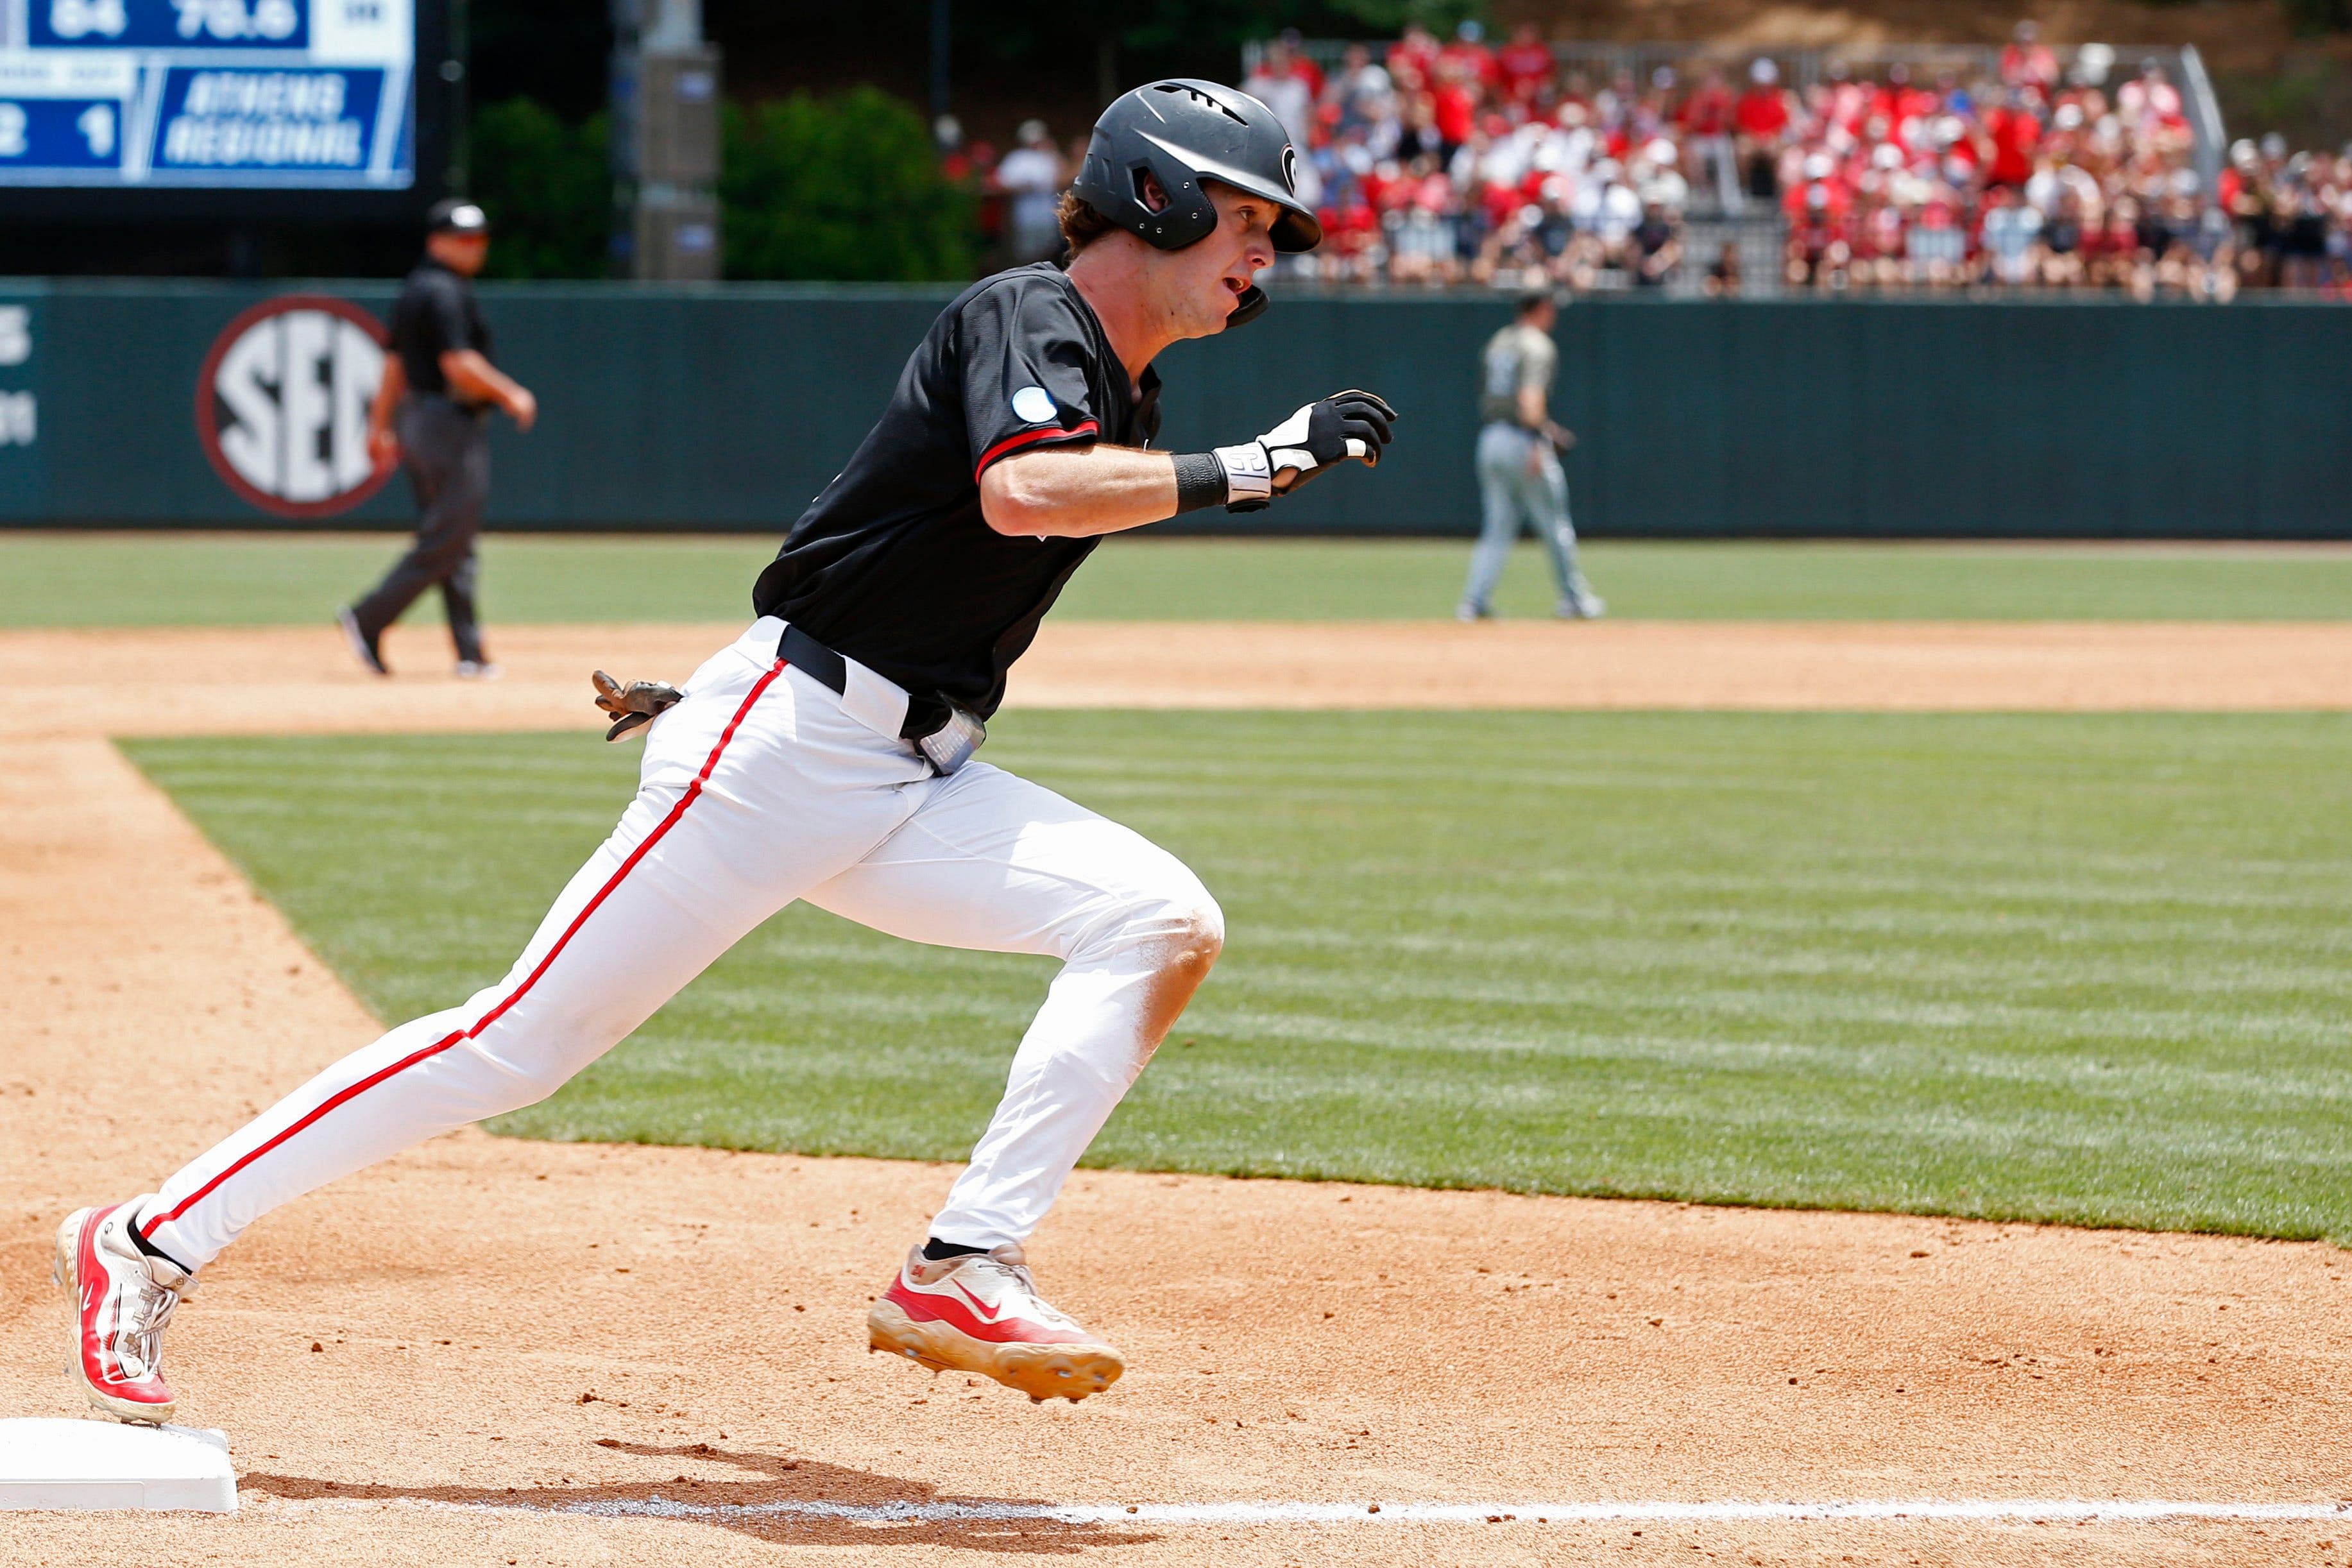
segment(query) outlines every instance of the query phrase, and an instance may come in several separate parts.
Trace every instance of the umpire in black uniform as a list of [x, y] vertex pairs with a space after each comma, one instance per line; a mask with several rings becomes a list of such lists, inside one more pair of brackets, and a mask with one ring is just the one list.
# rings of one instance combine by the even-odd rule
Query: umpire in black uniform
[[491, 359], [491, 339], [467, 281], [483, 268], [490, 238], [482, 208], [467, 201], [447, 199], [430, 210], [425, 258], [407, 277], [393, 312], [392, 343], [370, 418], [369, 446], [380, 466], [404, 461], [415, 490], [420, 514], [415, 544], [369, 595], [340, 612], [338, 619], [356, 658], [374, 674], [389, 674], [381, 654], [382, 635], [427, 588], [440, 586], [462, 678], [485, 679], [499, 673], [483, 650], [475, 601], [478, 565], [474, 544], [482, 524], [489, 476], [485, 421], [491, 407], [503, 408], [525, 432], [536, 422], [534, 395], [498, 370]]

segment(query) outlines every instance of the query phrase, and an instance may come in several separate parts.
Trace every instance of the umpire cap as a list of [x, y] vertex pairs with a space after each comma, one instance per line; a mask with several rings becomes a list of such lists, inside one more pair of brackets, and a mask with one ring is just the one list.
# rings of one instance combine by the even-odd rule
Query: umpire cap
[[[1321, 242], [1321, 229], [1315, 214], [1295, 195], [1297, 153], [1278, 118], [1263, 102], [1237, 89], [1194, 79], [1168, 79], [1148, 84], [1120, 96], [1099, 117], [1073, 193], [1103, 216], [1161, 249], [1177, 250], [1207, 236], [1216, 226], [1215, 207], [1200, 184], [1210, 178], [1277, 204], [1283, 208], [1271, 230], [1275, 247], [1283, 253], [1310, 250]], [[1155, 212], [1143, 200], [1143, 177], [1148, 171], [1169, 198], [1167, 208]]]
[[434, 204], [426, 215], [427, 234], [488, 234], [489, 226], [484, 210], [472, 201], [462, 198], [448, 198]]

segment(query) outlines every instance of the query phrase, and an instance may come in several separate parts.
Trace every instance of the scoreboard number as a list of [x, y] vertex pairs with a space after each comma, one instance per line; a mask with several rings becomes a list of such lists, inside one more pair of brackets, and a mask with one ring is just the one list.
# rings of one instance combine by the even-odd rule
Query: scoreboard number
[[292, 0], [255, 0], [249, 11], [245, 0], [171, 0], [177, 14], [177, 33], [184, 39], [205, 37], [226, 42], [250, 39], [280, 40], [291, 37], [300, 26], [300, 15]]
[[95, 36], [105, 38], [120, 38], [129, 24], [124, 0], [49, 0], [49, 25], [51, 32], [61, 39], [77, 40]]
[[111, 104], [94, 102], [77, 118], [76, 126], [83, 136], [94, 159], [104, 160], [113, 155], [116, 141], [116, 111]]

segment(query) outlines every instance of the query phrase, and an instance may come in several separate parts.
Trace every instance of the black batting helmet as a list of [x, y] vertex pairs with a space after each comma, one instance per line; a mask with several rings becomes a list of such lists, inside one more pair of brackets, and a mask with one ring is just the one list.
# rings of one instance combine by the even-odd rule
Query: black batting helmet
[[[1204, 237], [1216, 225], [1215, 208], [1200, 184], [1213, 179], [1277, 204], [1284, 209], [1271, 230], [1276, 250], [1293, 253], [1313, 249], [1322, 237], [1318, 220], [1295, 193], [1297, 153], [1278, 118], [1262, 101], [1236, 89], [1200, 79], [1169, 78], [1123, 94], [1102, 113], [1095, 127], [1082, 171], [1070, 190], [1103, 216], [1161, 249], [1176, 250]], [[1156, 212], [1145, 202], [1143, 188], [1146, 172], [1155, 177], [1169, 202]]]

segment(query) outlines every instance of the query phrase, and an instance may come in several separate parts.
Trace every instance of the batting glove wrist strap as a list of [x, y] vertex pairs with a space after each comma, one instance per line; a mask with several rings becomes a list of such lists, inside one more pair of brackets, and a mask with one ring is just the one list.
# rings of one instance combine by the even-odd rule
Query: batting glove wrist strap
[[1252, 510], [1265, 505], [1273, 496], [1286, 494], [1340, 462], [1354, 459], [1376, 467], [1391, 437], [1396, 412], [1375, 394], [1351, 389], [1304, 405], [1254, 443], [1214, 450], [1228, 477], [1230, 510]]
[[1229, 498], [1229, 485], [1224, 468], [1214, 453], [1185, 453], [1172, 455], [1178, 498], [1176, 510], [1178, 514], [1225, 504]]
[[1237, 446], [1215, 448], [1211, 454], [1222, 469], [1226, 493], [1224, 500], [1230, 510], [1256, 510], [1267, 505], [1275, 492], [1273, 465], [1270, 453], [1262, 442], [1255, 441]]

